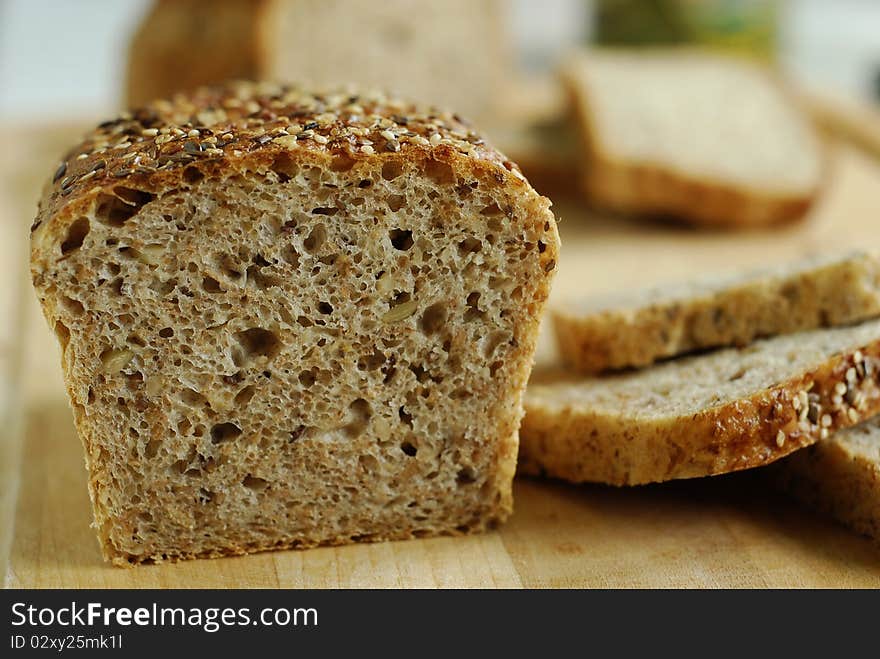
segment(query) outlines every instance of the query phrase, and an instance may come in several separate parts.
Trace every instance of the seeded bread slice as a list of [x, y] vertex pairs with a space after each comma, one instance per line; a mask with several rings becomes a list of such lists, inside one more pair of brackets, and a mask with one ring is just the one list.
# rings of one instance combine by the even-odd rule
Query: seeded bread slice
[[831, 516], [860, 533], [880, 542], [880, 419], [874, 418], [855, 427], [843, 430], [773, 465], [768, 471], [780, 487], [807, 505]]
[[103, 123], [67, 154], [47, 188], [31, 232], [31, 276], [48, 322], [61, 344], [63, 369], [77, 429], [84, 446], [96, 527], [105, 555], [117, 564], [478, 531], [504, 520], [510, 512], [523, 395], [536, 343], [538, 324], [558, 258], [558, 239], [549, 201], [532, 190], [516, 166], [453, 115], [372, 92], [321, 92], [271, 84], [242, 84], [201, 90]]
[[874, 320], [852, 327], [819, 330], [758, 341], [746, 348], [733, 348], [672, 361], [637, 372], [590, 378], [559, 372], [534, 375], [525, 398], [526, 415], [521, 430], [520, 470], [529, 474], [542, 474], [575, 482], [588, 481], [627, 485], [718, 474], [764, 465], [880, 411], [880, 321]]
[[737, 60], [686, 51], [612, 51], [587, 52], [572, 58], [561, 72], [582, 132], [585, 159], [584, 188], [593, 203], [611, 210], [627, 213], [669, 216], [698, 225], [721, 226], [749, 226], [770, 224], [803, 216], [817, 196], [823, 180], [823, 153], [812, 125], [772, 77], [760, 68]]
[[758, 338], [823, 327], [849, 324], [880, 315], [880, 258], [876, 253], [856, 252], [810, 259], [773, 269], [742, 275], [711, 279], [569, 304], [552, 310], [552, 319], [561, 357], [565, 365], [587, 374], [618, 368], [647, 366], [658, 360], [701, 349], [747, 344]]

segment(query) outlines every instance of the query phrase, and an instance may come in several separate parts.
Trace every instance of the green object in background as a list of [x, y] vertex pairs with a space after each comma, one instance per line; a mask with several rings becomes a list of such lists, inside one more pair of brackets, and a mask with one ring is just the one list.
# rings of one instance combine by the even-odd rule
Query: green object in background
[[774, 0], [596, 0], [594, 20], [595, 42], [600, 45], [630, 46], [673, 45], [701, 45], [767, 59], [775, 55], [779, 2]]

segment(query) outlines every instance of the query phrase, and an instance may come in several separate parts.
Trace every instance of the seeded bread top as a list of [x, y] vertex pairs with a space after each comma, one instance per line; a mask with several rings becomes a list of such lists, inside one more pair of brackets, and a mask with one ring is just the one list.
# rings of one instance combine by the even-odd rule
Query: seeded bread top
[[374, 91], [334, 90], [319, 93], [295, 86], [270, 83], [234, 82], [155, 102], [99, 124], [80, 144], [68, 152], [57, 168], [41, 202], [41, 211], [31, 228], [32, 233], [68, 201], [106, 186], [122, 184], [141, 189], [161, 188], [193, 163], [247, 161], [253, 156], [293, 150], [334, 156], [338, 167], [349, 167], [356, 160], [373, 159], [382, 153], [425, 158], [426, 154], [445, 161], [469, 160], [484, 163], [499, 182], [526, 182], [516, 165], [496, 150], [459, 115], [433, 107], [423, 107]]

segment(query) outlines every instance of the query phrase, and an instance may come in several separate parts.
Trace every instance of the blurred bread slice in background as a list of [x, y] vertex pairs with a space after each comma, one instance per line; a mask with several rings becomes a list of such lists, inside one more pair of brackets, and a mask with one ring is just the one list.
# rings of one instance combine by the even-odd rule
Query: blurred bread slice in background
[[409, 0], [182, 0], [157, 0], [140, 26], [131, 45], [128, 70], [127, 103], [133, 107], [181, 91], [234, 78], [269, 79], [308, 82], [319, 87], [351, 84], [392, 90], [425, 103], [454, 108], [468, 118], [487, 119], [501, 102], [501, 91], [512, 63], [504, 25], [503, 4], [500, 0], [425, 2]]
[[841, 431], [774, 464], [769, 470], [779, 487], [795, 497], [809, 507], [830, 515], [845, 525], [880, 542], [880, 418], [875, 418], [857, 426]]
[[561, 72], [581, 134], [584, 161], [583, 182], [590, 201], [598, 207], [623, 213], [669, 217], [704, 226], [739, 227], [767, 225], [803, 217], [817, 198], [825, 177], [823, 147], [810, 121], [770, 72], [745, 61], [688, 50], [605, 50], [576, 54], [566, 62]]

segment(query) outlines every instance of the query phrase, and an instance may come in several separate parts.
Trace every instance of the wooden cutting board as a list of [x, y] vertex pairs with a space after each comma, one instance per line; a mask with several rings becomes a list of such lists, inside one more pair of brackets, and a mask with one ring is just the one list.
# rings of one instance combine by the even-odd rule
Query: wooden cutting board
[[[30, 294], [24, 296], [16, 332], [21, 356], [17, 382], [20, 434], [14, 419], [7, 422], [0, 460], [0, 568], [4, 562], [7, 587], [622, 587], [880, 587], [880, 550], [876, 545], [798, 507], [765, 487], [760, 478], [749, 473], [644, 487], [619, 489], [520, 479], [515, 487], [516, 511], [510, 522], [497, 531], [478, 536], [269, 553], [254, 556], [122, 569], [103, 564], [93, 532], [81, 451], [62, 390], [57, 351]], [[703, 273], [776, 263], [811, 253], [855, 246], [880, 246], [880, 164], [851, 147], [835, 144], [832, 149], [833, 177], [822, 201], [805, 222], [775, 230], [740, 233], [711, 233], [589, 214], [575, 197], [555, 199], [564, 247], [553, 302], [581, 294], [606, 292]], [[3, 186], [0, 190], [0, 244], [11, 240], [25, 254], [26, 228], [32, 217], [40, 181], [76, 130], [18, 131], [0, 137], [7, 150], [2, 157]], [[553, 359], [551, 342], [543, 337], [539, 360]]]

